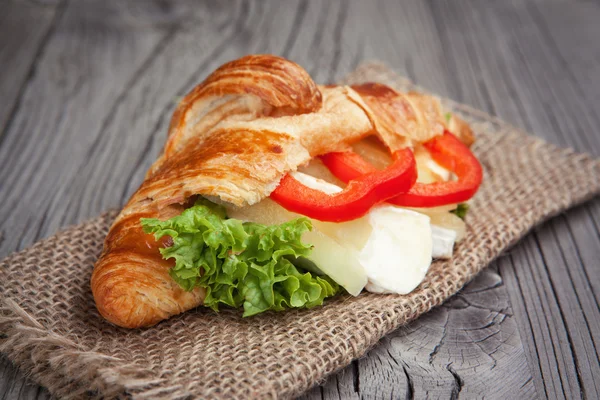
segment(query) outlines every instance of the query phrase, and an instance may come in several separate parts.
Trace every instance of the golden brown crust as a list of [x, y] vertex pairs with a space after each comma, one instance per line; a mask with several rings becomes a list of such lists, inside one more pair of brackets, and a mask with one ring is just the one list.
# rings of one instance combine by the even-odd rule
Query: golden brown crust
[[[190, 120], [194, 118], [194, 107], [200, 103], [204, 109], [211, 108], [207, 103], [214, 99], [218, 100], [228, 95], [237, 97], [242, 96], [246, 102], [248, 97], [262, 100], [261, 107], [257, 114], [266, 115], [272, 108], [281, 113], [290, 115], [307, 113], [316, 111], [322, 106], [322, 96], [316, 85], [305, 70], [296, 64], [283, 58], [266, 55], [250, 55], [230, 62], [223, 65], [216, 70], [203, 82], [194, 88], [180, 103], [175, 111], [170, 124], [168, 140], [165, 147], [164, 154], [169, 157], [175, 150], [182, 145], [182, 137], [188, 137], [198, 132], [194, 124], [190, 124]], [[225, 113], [220, 110], [218, 114], [224, 117], [240, 112], [239, 108]], [[192, 127], [192, 133], [188, 128]]]
[[456, 135], [464, 144], [470, 147], [475, 141], [475, 138], [470, 126], [466, 122], [456, 115], [452, 114], [449, 121], [448, 126], [449, 131]]
[[[172, 266], [172, 262], [162, 259], [158, 248], [170, 245], [167, 240], [155, 241], [153, 236], [146, 234], [142, 231], [139, 219], [145, 217], [156, 217], [167, 219], [182, 212], [182, 206], [165, 207], [161, 212], [151, 212], [150, 209], [134, 212], [126, 207], [112, 226], [106, 239], [103, 252], [94, 269], [91, 285], [98, 310], [107, 320], [124, 327], [133, 328], [152, 325], [162, 320], [198, 305], [204, 299], [204, 290], [199, 288], [191, 292], [184, 292], [167, 273]], [[125, 211], [131, 211], [125, 216]]]
[[180, 213], [186, 200], [196, 194], [242, 206], [255, 203], [268, 196], [283, 176], [317, 155], [347, 149], [351, 143], [374, 133], [390, 148], [416, 144], [442, 133], [445, 125], [439, 102], [431, 97], [413, 93], [402, 94], [382, 85], [364, 85], [353, 87], [317, 86], [303, 69], [296, 64], [275, 56], [261, 55], [245, 57], [222, 66], [188, 94], [177, 107], [171, 122], [168, 139], [162, 154], [150, 168], [142, 185], [132, 197], [114, 222], [105, 241], [103, 253], [94, 268], [91, 284], [98, 310], [104, 317], [115, 324], [130, 328], [148, 326], [201, 304], [205, 294], [202, 288], [186, 293], [168, 275], [172, 263], [162, 259], [158, 249], [169, 244], [156, 242], [152, 236], [143, 233], [140, 223], [142, 217], [166, 219]]
[[351, 86], [362, 98], [369, 107], [366, 111], [374, 121], [377, 130], [386, 144], [393, 150], [424, 142], [437, 135], [442, 134], [444, 129], [443, 116], [439, 102], [436, 98], [412, 92], [406, 93], [400, 93], [390, 87], [376, 83], [367, 83]]
[[447, 121], [439, 100], [435, 97], [415, 92], [401, 93], [387, 86], [377, 83], [358, 84], [351, 87], [357, 92], [368, 107], [365, 111], [372, 121], [378, 133], [389, 148], [393, 150], [422, 143], [434, 137], [443, 133], [444, 129], [450, 130], [469, 146], [474, 142], [474, 137], [468, 124], [458, 117], [452, 114], [449, 121]]

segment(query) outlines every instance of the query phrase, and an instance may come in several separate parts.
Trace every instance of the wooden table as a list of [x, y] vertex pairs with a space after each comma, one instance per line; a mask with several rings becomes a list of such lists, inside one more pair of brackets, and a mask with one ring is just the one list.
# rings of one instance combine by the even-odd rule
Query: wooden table
[[[301, 63], [318, 82], [334, 82], [366, 59], [381, 59], [416, 82], [436, 92], [494, 114], [551, 142], [600, 155], [600, 4], [595, 2], [555, 1], [326, 1], [201, 2], [171, 1], [20, 1], [0, 4], [0, 257], [25, 247], [63, 227], [92, 217], [107, 209], [121, 206], [142, 180], [142, 176], [163, 145], [170, 115], [177, 99], [221, 63], [247, 53], [277, 53]], [[443, 306], [383, 339], [370, 353], [307, 394], [306, 398], [422, 398], [426, 397], [555, 398], [600, 398], [600, 251], [600, 199], [596, 199], [543, 224]], [[0, 399], [49, 397], [48, 392], [27, 380], [4, 359], [0, 363]]]

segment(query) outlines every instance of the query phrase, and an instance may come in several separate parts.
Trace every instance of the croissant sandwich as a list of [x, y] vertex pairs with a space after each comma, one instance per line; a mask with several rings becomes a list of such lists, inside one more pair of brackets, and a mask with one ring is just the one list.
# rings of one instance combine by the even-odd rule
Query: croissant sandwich
[[221, 66], [180, 101], [172, 117], [164, 149], [110, 229], [90, 280], [97, 309], [106, 320], [126, 328], [146, 327], [198, 306], [243, 308], [243, 316], [292, 308], [309, 308], [323, 304], [325, 298], [344, 293], [357, 296], [363, 291], [406, 294], [418, 287], [434, 258], [450, 258], [454, 244], [464, 237], [467, 201], [475, 194], [482, 180], [482, 168], [469, 148], [474, 139], [469, 126], [457, 116], [444, 112], [438, 99], [415, 92], [403, 93], [375, 82], [352, 86], [318, 86], [298, 64], [272, 55], [250, 55]]

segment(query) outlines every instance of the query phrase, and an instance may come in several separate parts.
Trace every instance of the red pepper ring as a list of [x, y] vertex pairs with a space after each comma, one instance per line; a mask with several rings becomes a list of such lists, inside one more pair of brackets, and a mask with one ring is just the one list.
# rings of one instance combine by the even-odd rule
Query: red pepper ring
[[[411, 149], [404, 149], [393, 153], [393, 162], [384, 170], [377, 170], [366, 173], [349, 180], [345, 189], [338, 193], [330, 195], [318, 190], [307, 187], [288, 174], [281, 181], [279, 185], [270, 195], [272, 199], [286, 209], [321, 221], [342, 222], [357, 219], [364, 215], [375, 205], [409, 190], [415, 184], [417, 175], [415, 159]], [[362, 159], [354, 153], [329, 153], [333, 154], [340, 154], [342, 158]]]
[[458, 179], [457, 181], [436, 182], [427, 184], [417, 183], [407, 192], [387, 201], [392, 204], [411, 207], [432, 207], [458, 203], [467, 201], [475, 195], [483, 179], [483, 170], [478, 160], [466, 145], [450, 132], [445, 131], [443, 135], [434, 138], [423, 144], [434, 160], [445, 168], [455, 173]]
[[[408, 192], [404, 192], [391, 199], [387, 200], [391, 204], [408, 207], [433, 207], [464, 202], [471, 198], [477, 191], [481, 183], [483, 176], [482, 168], [478, 160], [460, 140], [450, 132], [445, 131], [443, 135], [438, 136], [423, 144], [434, 160], [457, 175], [458, 181], [437, 182], [426, 184], [416, 182]], [[334, 153], [321, 157], [324, 163], [334, 175], [343, 181], [347, 181], [361, 175], [377, 170], [374, 166], [360, 158], [349, 162], [343, 160]], [[351, 160], [346, 155], [344, 160]]]

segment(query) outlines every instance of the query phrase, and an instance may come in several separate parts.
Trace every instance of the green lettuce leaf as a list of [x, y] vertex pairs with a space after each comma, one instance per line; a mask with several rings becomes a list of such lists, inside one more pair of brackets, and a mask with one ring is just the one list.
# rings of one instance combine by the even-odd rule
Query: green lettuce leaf
[[463, 220], [465, 220], [467, 214], [469, 209], [469, 205], [466, 203], [462, 203], [458, 204], [456, 209], [449, 211], [453, 213]]
[[175, 265], [170, 271], [171, 277], [184, 289], [189, 291], [199, 286], [207, 289], [204, 304], [217, 312], [220, 304], [244, 308], [244, 316], [250, 316], [269, 310], [280, 311], [289, 308], [308, 308], [323, 304], [324, 299], [340, 292], [340, 287], [327, 276], [319, 276], [294, 265], [296, 258], [310, 255], [312, 246], [301, 242], [302, 234], [313, 228], [308, 218], [300, 218], [278, 225], [268, 226], [227, 218], [225, 208], [203, 199], [177, 216], [165, 221], [154, 219], [142, 218], [141, 222], [145, 233], [153, 233], [157, 240], [166, 235], [173, 239], [173, 246], [160, 249], [163, 259], [175, 259]]
[[452, 113], [450, 112], [448, 112], [444, 114], [445, 120], [447, 124], [449, 124], [452, 118]]

